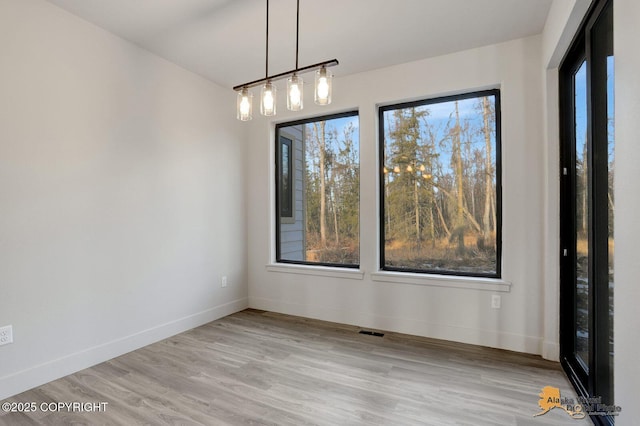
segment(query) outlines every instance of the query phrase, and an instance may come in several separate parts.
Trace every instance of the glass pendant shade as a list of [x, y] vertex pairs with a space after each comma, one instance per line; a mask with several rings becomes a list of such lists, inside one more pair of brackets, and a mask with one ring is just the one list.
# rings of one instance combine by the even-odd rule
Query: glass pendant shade
[[252, 107], [253, 95], [247, 88], [243, 88], [237, 95], [237, 119], [241, 121], [248, 121], [252, 119]]
[[331, 103], [332, 81], [332, 76], [325, 67], [323, 67], [317, 71], [315, 75], [315, 93], [314, 100], [316, 104], [321, 105], [328, 105]]
[[260, 111], [262, 115], [267, 116], [276, 116], [276, 92], [277, 90], [275, 85], [274, 85], [269, 81], [262, 86], [261, 95], [261, 106]]
[[303, 79], [295, 74], [287, 80], [287, 109], [293, 111], [299, 111], [303, 109]]

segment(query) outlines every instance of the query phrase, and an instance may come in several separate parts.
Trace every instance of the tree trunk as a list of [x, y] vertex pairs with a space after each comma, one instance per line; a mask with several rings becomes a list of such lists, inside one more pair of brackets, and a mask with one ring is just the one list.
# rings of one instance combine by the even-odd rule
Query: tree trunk
[[459, 115], [458, 100], [455, 103], [455, 126], [453, 134], [453, 148], [456, 189], [456, 228], [454, 232], [457, 238], [458, 248], [457, 250], [460, 255], [465, 252], [464, 240], [464, 233], [465, 223], [464, 212], [463, 173], [461, 141], [461, 128]]
[[319, 167], [320, 189], [320, 241], [322, 248], [326, 247], [326, 184], [325, 165], [326, 161], [325, 130], [325, 124], [324, 120], [319, 122], [314, 122], [314, 129], [319, 149]]
[[420, 213], [419, 205], [418, 184], [417, 179], [414, 175], [414, 198], [415, 216], [416, 238], [416, 243], [419, 247], [421, 238]]
[[[493, 211], [495, 216], [495, 209], [492, 206], [494, 198], [493, 193], [493, 175], [491, 153], [492, 155], [491, 144], [490, 119], [490, 114], [491, 114], [488, 97], [482, 97], [483, 110], [485, 146], [485, 201], [483, 217], [483, 237], [486, 242], [490, 241], [491, 225], [491, 212]], [[495, 217], [493, 219], [493, 223], [495, 223]]]
[[451, 233], [448, 227], [444, 218], [440, 207], [437, 201], [437, 199], [435, 203], [435, 204], [439, 219], [440, 219], [444, 231], [445, 231], [447, 238], [451, 238]]
[[[481, 228], [477, 221], [474, 219], [472, 215], [464, 205], [463, 205], [462, 209], [463, 215], [463, 219], [465, 215], [469, 219], [469, 223], [477, 232], [481, 232]], [[441, 186], [437, 186], [438, 189], [447, 197], [455, 201], [456, 197], [456, 196], [449, 192]], [[465, 225], [466, 227], [466, 222]]]
[[435, 248], [435, 227], [433, 211], [433, 204], [437, 204], [436, 203], [432, 194], [431, 200], [431, 204], [432, 204], [431, 208], [429, 208], [430, 220], [430, 238], [432, 245], [433, 248]]
[[335, 241], [337, 247], [338, 247], [340, 243], [339, 238], [339, 228], [337, 210], [336, 203], [337, 205], [336, 197], [332, 190], [331, 195], [332, 193], [331, 202], [332, 206], [334, 223]]

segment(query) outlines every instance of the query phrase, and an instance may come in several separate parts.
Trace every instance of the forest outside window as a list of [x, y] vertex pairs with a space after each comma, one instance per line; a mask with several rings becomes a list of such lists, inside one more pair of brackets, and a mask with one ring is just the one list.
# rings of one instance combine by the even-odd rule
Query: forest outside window
[[380, 196], [381, 270], [500, 278], [501, 271], [500, 90], [489, 90], [380, 108]]
[[276, 262], [283, 263], [359, 268], [359, 192], [360, 188], [359, 141], [359, 121], [357, 111], [293, 122], [278, 124], [276, 130]]

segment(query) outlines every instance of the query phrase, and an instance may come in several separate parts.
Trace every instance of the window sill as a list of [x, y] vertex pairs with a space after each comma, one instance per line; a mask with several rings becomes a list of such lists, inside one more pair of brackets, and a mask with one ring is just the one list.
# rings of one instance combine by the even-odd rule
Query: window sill
[[333, 267], [303, 265], [287, 264], [270, 264], [265, 266], [268, 272], [273, 272], [294, 274], [318, 276], [359, 280], [364, 279], [364, 272], [358, 269], [354, 269]]
[[480, 290], [484, 291], [501, 292], [510, 292], [511, 283], [500, 279], [492, 278], [470, 277], [420, 274], [386, 271], [376, 272], [371, 274], [371, 279], [377, 282], [398, 283], [405, 284], [431, 286], [442, 287]]

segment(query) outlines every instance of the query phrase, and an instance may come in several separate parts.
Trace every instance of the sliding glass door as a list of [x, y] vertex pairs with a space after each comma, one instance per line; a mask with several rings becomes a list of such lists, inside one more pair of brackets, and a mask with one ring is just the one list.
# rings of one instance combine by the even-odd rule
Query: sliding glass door
[[[561, 191], [561, 362], [580, 396], [601, 399], [602, 404], [613, 404], [613, 287], [613, 260], [614, 250], [613, 231], [614, 209], [613, 183], [614, 175], [613, 93], [614, 89], [613, 58], [613, 0], [596, 1], [560, 68], [562, 182]], [[600, 424], [613, 424], [613, 416], [592, 416], [593, 421]]]

